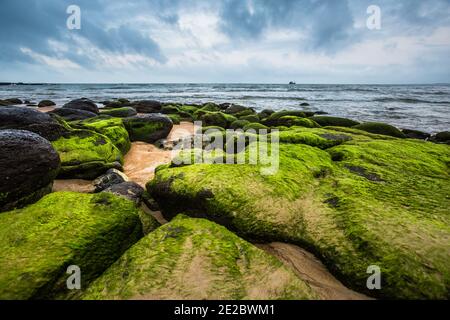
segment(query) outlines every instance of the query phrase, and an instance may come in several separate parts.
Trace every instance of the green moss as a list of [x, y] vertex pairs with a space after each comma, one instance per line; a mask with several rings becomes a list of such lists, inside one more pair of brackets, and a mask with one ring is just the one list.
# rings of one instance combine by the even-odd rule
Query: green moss
[[297, 117], [298, 116], [283, 116], [278, 119], [277, 124], [279, 126], [285, 126], [287, 127], [298, 126], [310, 128], [321, 127], [316, 122], [310, 119]]
[[179, 111], [180, 110], [184, 112], [186, 112], [192, 115], [194, 115], [195, 112], [199, 109], [198, 106], [187, 105], [183, 105], [179, 107]]
[[216, 104], [212, 103], [208, 103], [204, 104], [201, 108], [201, 110], [212, 112], [216, 112], [220, 111], [220, 109]]
[[158, 140], [166, 137], [170, 132], [173, 126], [172, 122], [167, 120], [171, 118], [162, 117], [142, 116], [133, 117], [124, 119], [124, 123], [125, 127], [129, 134], [131, 141], [141, 141], [149, 143], [153, 143]]
[[152, 232], [132, 247], [100, 277], [90, 286], [83, 299], [140, 299], [144, 298], [157, 299], [300, 299], [317, 298], [310, 288], [277, 260], [249, 243], [241, 239], [223, 227], [204, 219], [194, 219], [179, 215], [176, 219]]
[[180, 124], [181, 120], [181, 117], [177, 114], [168, 114], [167, 116], [169, 117], [174, 124]]
[[[199, 118], [202, 122], [203, 126], [218, 126], [224, 128], [228, 128], [236, 119], [235, 117], [221, 112], [206, 112], [206, 113], [200, 116]], [[197, 117], [199, 113], [197, 111]]]
[[365, 123], [354, 126], [355, 129], [366, 131], [371, 133], [378, 134], [386, 135], [399, 138], [405, 138], [405, 135], [398, 129], [390, 125], [383, 123], [367, 122], [369, 123]]
[[79, 295], [81, 290], [67, 290], [66, 280], [69, 276], [66, 272], [68, 265], [78, 265], [81, 270], [82, 290], [117, 259], [122, 253], [142, 236], [142, 228], [137, 210], [132, 202], [107, 193], [102, 193], [93, 195], [68, 192], [58, 192], [47, 195], [38, 202], [23, 209], [8, 212], [0, 214], [0, 242], [1, 246], [0, 265], [0, 299], [35, 299], [66, 298]]
[[[280, 160], [278, 173], [270, 176], [262, 176], [258, 165], [194, 165], [177, 168], [162, 168], [147, 186], [150, 193], [159, 203], [165, 216], [170, 217], [180, 212], [195, 216], [203, 215], [226, 226], [245, 238], [293, 243], [304, 247], [315, 253], [346, 285], [370, 295], [386, 298], [419, 299], [448, 299], [450, 287], [450, 256], [448, 252], [448, 240], [450, 236], [450, 199], [447, 194], [450, 187], [449, 165], [450, 161], [450, 150], [448, 146], [413, 140], [385, 139], [373, 139], [367, 136], [351, 133], [352, 140], [342, 142], [337, 146], [324, 150], [301, 144], [280, 144]], [[369, 291], [366, 286], [367, 268], [374, 264], [381, 268], [382, 290]], [[303, 128], [304, 132], [328, 132], [331, 130]]]
[[292, 116], [304, 118], [305, 116], [304, 112], [295, 110], [284, 110], [277, 112], [273, 113], [265, 119], [262, 123], [268, 126], [276, 126], [278, 125], [278, 121], [281, 117], [288, 116]]
[[351, 127], [355, 126], [359, 124], [359, 122], [349, 119], [336, 117], [328, 116], [314, 116], [309, 118], [317, 123], [322, 126], [330, 126], [347, 127]]
[[267, 130], [269, 132], [270, 129], [266, 126], [262, 124], [258, 123], [250, 123], [246, 125], [245, 125], [243, 129], [244, 131], [251, 130], [256, 130], [258, 132], [260, 130]]
[[211, 131], [216, 130], [221, 132], [225, 132], [225, 129], [221, 127], [217, 126], [208, 126], [206, 127], [202, 127], [201, 129], [202, 133], [204, 133], [208, 131]]
[[256, 115], [246, 115], [248, 116], [243, 116], [238, 119], [241, 120], [245, 120], [249, 122], [255, 123], [259, 123], [260, 120], [258, 116]]
[[[105, 136], [109, 138], [118, 149], [125, 155], [129, 150], [131, 146], [129, 135], [122, 121], [123, 120], [119, 118], [115, 118], [105, 117], [100, 116], [98, 117], [92, 118], [80, 121], [75, 121], [71, 122], [71, 126], [76, 128], [92, 130]], [[117, 108], [112, 110], [118, 110]]]
[[256, 115], [256, 113], [253, 109], [247, 108], [249, 109], [246, 109], [242, 111], [235, 113], [232, 115], [240, 119], [242, 117], [252, 115]]
[[237, 120], [231, 123], [233, 124], [230, 125], [230, 129], [236, 130], [237, 129], [241, 129], [246, 126], [246, 125], [250, 123], [249, 121], [245, 120]]
[[179, 110], [178, 107], [171, 105], [166, 105], [162, 107], [161, 112], [165, 114], [178, 114], [176, 113], [180, 112], [180, 108]]
[[113, 144], [109, 138], [93, 131], [85, 130], [73, 130], [57, 140], [51, 143], [60, 156], [61, 162], [61, 168], [58, 176], [65, 178], [72, 178], [93, 179], [111, 168], [115, 168], [120, 167], [123, 162], [123, 156], [119, 149]]

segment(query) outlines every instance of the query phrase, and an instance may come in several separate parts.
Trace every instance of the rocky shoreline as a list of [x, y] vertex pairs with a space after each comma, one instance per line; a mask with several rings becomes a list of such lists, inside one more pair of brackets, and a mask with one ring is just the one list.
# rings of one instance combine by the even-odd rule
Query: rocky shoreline
[[[370, 297], [393, 299], [449, 299], [450, 284], [450, 132], [433, 135], [413, 130], [401, 130], [385, 123], [363, 123], [304, 110], [292, 111], [255, 110], [241, 105], [208, 103], [201, 105], [122, 100], [102, 101], [103, 107], [82, 97], [57, 108], [49, 99], [36, 104], [18, 99], [0, 100], [0, 242], [3, 246], [0, 258], [0, 299], [365, 299]], [[199, 133], [193, 123], [200, 120], [210, 138], [226, 140], [222, 150], [215, 150], [214, 159], [228, 157], [226, 146], [243, 137], [248, 148], [235, 150], [231, 156], [247, 155], [256, 131], [279, 141], [279, 170], [273, 175], [261, 174], [262, 164], [177, 164], [171, 151], [184, 138]], [[68, 290], [66, 268], [71, 265], [79, 265], [82, 275], [82, 290]], [[368, 290], [368, 267], [373, 265], [381, 269], [382, 285], [380, 290]], [[237, 136], [227, 141], [226, 129], [238, 130]], [[307, 250], [316, 256], [308, 260], [300, 250]], [[200, 150], [203, 157], [211, 160], [211, 154]], [[308, 263], [309, 268], [298, 267], [295, 263]]]

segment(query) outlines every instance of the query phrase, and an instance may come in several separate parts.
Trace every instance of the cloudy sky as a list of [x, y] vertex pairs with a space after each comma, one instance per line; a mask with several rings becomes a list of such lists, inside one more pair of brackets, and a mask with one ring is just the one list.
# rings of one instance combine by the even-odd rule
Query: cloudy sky
[[[47, 82], [106, 82], [110, 83], [185, 82], [285, 83], [293, 79], [300, 83], [450, 83], [450, 0], [227, 0], [127, 0], [0, 0], [0, 81]], [[66, 12], [68, 6], [74, 4], [81, 8], [81, 29], [69, 30], [66, 23], [69, 16]], [[381, 30], [370, 30], [365, 23], [369, 17], [367, 9], [372, 4], [381, 8]]]

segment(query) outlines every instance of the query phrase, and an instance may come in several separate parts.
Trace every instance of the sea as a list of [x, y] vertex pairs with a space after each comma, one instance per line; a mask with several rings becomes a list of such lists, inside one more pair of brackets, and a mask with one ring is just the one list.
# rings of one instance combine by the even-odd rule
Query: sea
[[[44, 99], [50, 99], [60, 106], [73, 99], [84, 97], [89, 98], [97, 102], [117, 98], [126, 98], [132, 100], [154, 99], [163, 102], [196, 103], [204, 103], [209, 102], [222, 103], [229, 102], [251, 107], [258, 111], [265, 109], [282, 110], [299, 110], [322, 111], [334, 116], [344, 117], [365, 122], [370, 121], [385, 122], [401, 128], [414, 129], [432, 133], [450, 130], [450, 84], [422, 85], [360, 85], [316, 84], [312, 85], [304, 84], [189, 84], [184, 84], [27, 84], [0, 85], [0, 99], [11, 98], [19, 98], [23, 100], [29, 100], [36, 103]], [[310, 106], [300, 106], [307, 102]]]

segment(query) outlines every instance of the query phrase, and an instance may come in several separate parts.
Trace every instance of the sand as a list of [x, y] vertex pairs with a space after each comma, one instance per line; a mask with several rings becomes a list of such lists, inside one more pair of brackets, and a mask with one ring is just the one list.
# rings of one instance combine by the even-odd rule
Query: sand
[[298, 277], [310, 285], [313, 290], [323, 299], [328, 300], [367, 300], [372, 298], [351, 290], [346, 287], [330, 273], [327, 269], [314, 255], [299, 247], [291, 244], [276, 242], [273, 243], [265, 244], [255, 244], [260, 248], [279, 259], [284, 264], [296, 273]]

